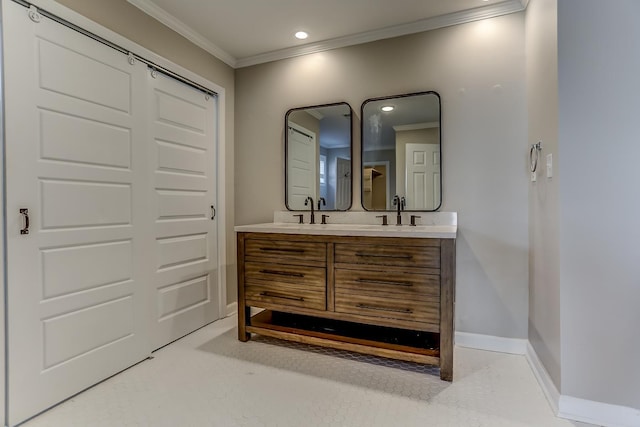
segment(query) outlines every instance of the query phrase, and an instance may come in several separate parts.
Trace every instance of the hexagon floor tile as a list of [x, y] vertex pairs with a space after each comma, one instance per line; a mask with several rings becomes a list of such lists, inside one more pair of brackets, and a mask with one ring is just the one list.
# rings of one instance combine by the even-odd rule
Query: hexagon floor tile
[[156, 427], [312, 426], [489, 427], [569, 427], [579, 425], [554, 416], [524, 357], [456, 347], [454, 355], [454, 379], [452, 383], [440, 381], [438, 368], [288, 342], [257, 336], [245, 344], [236, 339], [235, 316], [214, 323], [153, 353], [153, 357], [60, 404], [23, 425], [29, 427], [151, 426]]

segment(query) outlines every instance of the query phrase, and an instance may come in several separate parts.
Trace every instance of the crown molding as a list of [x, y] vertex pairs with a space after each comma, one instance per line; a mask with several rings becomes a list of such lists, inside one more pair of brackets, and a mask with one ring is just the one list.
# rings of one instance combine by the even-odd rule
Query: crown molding
[[149, 0], [128, 0], [126, 1], [175, 31], [193, 43], [234, 68], [241, 68], [268, 62], [305, 55], [390, 38], [422, 32], [431, 30], [519, 12], [526, 9], [529, 0], [508, 0], [468, 10], [438, 16], [410, 23], [328, 40], [264, 53], [242, 58], [236, 58]]
[[320, 52], [343, 47], [366, 43], [378, 40], [396, 37], [481, 20], [519, 12], [525, 9], [523, 3], [529, 0], [508, 0], [502, 2], [472, 9], [438, 16], [406, 24], [399, 25], [315, 43], [308, 44], [296, 47], [283, 49], [253, 56], [241, 58], [236, 61], [236, 68], [240, 68], [278, 60]]
[[202, 35], [172, 15], [148, 0], [128, 0], [126, 1], [184, 37], [197, 46], [203, 49], [233, 68], [236, 68], [237, 59]]
[[322, 120], [324, 117], [324, 115], [319, 112], [315, 109], [306, 109], [306, 112], [318, 120]]
[[439, 122], [423, 122], [425, 123], [420, 123], [405, 125], [398, 125], [392, 127], [396, 131], [407, 131], [420, 130], [440, 127]]

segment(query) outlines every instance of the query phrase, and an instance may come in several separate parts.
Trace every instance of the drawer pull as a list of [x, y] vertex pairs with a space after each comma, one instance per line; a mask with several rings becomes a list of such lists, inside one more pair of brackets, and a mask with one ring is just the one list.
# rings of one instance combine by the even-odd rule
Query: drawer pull
[[356, 279], [356, 282], [366, 284], [388, 285], [399, 286], [412, 287], [413, 285], [412, 283], [408, 282], [393, 281], [377, 280], [365, 279], [359, 278], [361, 279]]
[[411, 259], [414, 257], [411, 255], [405, 255], [383, 254], [373, 254], [357, 252], [359, 253], [354, 254], [359, 257], [371, 257], [381, 258], [402, 259]]
[[374, 306], [363, 304], [357, 304], [356, 307], [359, 308], [374, 310], [381, 311], [394, 312], [401, 313], [405, 313], [409, 314], [413, 313], [413, 310], [408, 308], [402, 309], [391, 308], [385, 307]]
[[298, 253], [300, 254], [305, 252], [306, 251], [302, 249], [286, 248], [278, 248], [262, 247], [258, 249], [262, 250], [261, 251], [269, 252], [273, 252], [294, 253]]
[[270, 292], [262, 292], [261, 291], [260, 296], [276, 298], [291, 300], [300, 301], [304, 301], [304, 297], [294, 297], [285, 295], [281, 295]]
[[294, 277], [304, 278], [304, 274], [300, 273], [294, 273], [282, 271], [268, 270], [263, 269], [259, 271], [260, 273], [276, 275]]

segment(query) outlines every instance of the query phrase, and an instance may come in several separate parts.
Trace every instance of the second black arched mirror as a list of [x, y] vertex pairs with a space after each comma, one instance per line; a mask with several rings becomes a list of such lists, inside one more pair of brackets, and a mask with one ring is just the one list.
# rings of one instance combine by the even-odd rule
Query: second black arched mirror
[[362, 105], [361, 117], [362, 129], [362, 185], [361, 190], [363, 207], [367, 210], [396, 210], [399, 203], [405, 211], [435, 211], [440, 208], [442, 192], [441, 139], [441, 120], [440, 97], [435, 91], [424, 92], [368, 99]]

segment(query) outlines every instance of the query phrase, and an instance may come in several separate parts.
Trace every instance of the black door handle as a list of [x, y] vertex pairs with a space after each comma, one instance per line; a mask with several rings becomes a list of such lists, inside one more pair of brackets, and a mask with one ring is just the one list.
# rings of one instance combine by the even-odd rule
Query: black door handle
[[24, 221], [24, 226], [25, 227], [20, 230], [20, 234], [23, 235], [29, 234], [29, 229], [30, 225], [28, 209], [26, 208], [20, 208], [19, 211], [20, 214], [23, 215]]

